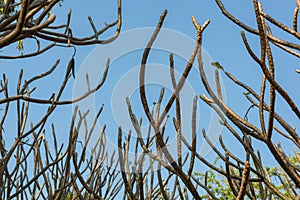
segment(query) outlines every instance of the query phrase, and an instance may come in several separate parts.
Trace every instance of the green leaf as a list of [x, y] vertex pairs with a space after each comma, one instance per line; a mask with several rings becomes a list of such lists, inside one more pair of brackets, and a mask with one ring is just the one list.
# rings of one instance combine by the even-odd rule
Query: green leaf
[[23, 40], [19, 40], [16, 48], [20, 51], [23, 56], [24, 50]]
[[216, 67], [216, 68], [220, 69], [224, 71], [223, 65], [222, 67], [219, 62], [212, 62], [211, 65]]
[[[51, 14], [50, 10], [48, 13], [47, 11], [47, 17], [49, 18]], [[49, 6], [44, 6], [44, 10], [46, 10], [48, 7]]]

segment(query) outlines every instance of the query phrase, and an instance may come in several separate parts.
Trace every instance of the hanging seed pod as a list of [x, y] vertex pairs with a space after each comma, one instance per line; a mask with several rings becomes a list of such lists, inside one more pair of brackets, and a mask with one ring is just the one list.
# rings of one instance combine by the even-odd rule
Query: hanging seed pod
[[70, 76], [69, 75], [71, 72], [72, 70], [72, 75], [75, 79], [75, 62], [74, 57], [72, 57], [68, 64], [66, 75], [66, 76]]

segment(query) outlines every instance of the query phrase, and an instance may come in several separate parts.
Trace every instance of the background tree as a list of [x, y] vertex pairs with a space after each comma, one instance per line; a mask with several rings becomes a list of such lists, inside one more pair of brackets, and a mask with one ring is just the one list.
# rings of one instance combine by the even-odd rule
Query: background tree
[[[65, 106], [79, 101], [98, 91], [105, 82], [110, 62], [108, 59], [103, 77], [97, 85], [91, 88], [87, 73], [86, 77], [87, 91], [76, 99], [61, 100], [67, 84], [74, 73], [76, 45], [106, 44], [114, 41], [119, 35], [122, 22], [121, 9], [121, 1], [118, 1], [118, 13], [117, 20], [100, 30], [96, 29], [93, 20], [88, 18], [94, 32], [90, 37], [77, 38], [70, 27], [71, 11], [67, 14], [66, 24], [54, 26], [55, 16], [50, 12], [59, 0], [25, 0], [19, 1], [1, 1], [0, 36], [0, 48], [15, 44], [22, 50], [24, 38], [32, 40], [37, 45], [36, 52], [24, 52], [20, 55], [14, 56], [1, 55], [0, 59], [18, 59], [37, 56], [55, 47], [74, 48], [74, 53], [69, 62], [58, 92], [50, 92], [47, 98], [33, 97], [35, 89], [33, 83], [50, 75], [59, 64], [59, 59], [49, 70], [22, 82], [23, 70], [21, 70], [16, 84], [17, 93], [11, 96], [8, 81], [4, 72], [0, 90], [1, 94], [0, 104], [3, 108], [0, 124], [1, 149], [0, 174], [0, 193], [2, 199], [24, 198], [29, 199], [113, 199], [119, 194], [126, 199], [245, 199], [294, 199], [299, 192], [300, 181], [299, 174], [299, 136], [294, 124], [288, 122], [276, 109], [276, 104], [279, 100], [289, 106], [291, 114], [299, 120], [300, 114], [297, 104], [288, 92], [277, 81], [275, 77], [276, 57], [271, 49], [279, 47], [286, 53], [299, 57], [297, 19], [300, 6], [300, 2], [296, 1], [295, 11], [293, 15], [293, 27], [289, 28], [264, 12], [261, 4], [257, 0], [253, 0], [253, 5], [257, 28], [249, 27], [229, 13], [220, 0], [215, 1], [224, 15], [242, 29], [241, 36], [249, 54], [261, 69], [261, 89], [257, 91], [236, 78], [219, 62], [213, 62], [211, 67], [215, 67], [215, 77], [216, 93], [209, 84], [203, 65], [202, 43], [205, 39], [204, 33], [210, 22], [208, 19], [201, 26], [193, 16], [192, 21], [195, 28], [195, 46], [180, 78], [176, 80], [174, 73], [176, 63], [171, 52], [169, 57], [170, 69], [170, 77], [174, 90], [169, 98], [162, 87], [159, 92], [159, 96], [154, 106], [150, 106], [145, 85], [146, 70], [151, 48], [163, 25], [168, 11], [162, 13], [153, 34], [144, 50], [140, 68], [139, 89], [142, 106], [147, 118], [143, 119], [136, 115], [130, 99], [126, 99], [129, 114], [133, 129], [124, 138], [121, 125], [116, 133], [118, 137], [118, 152], [113, 152], [112, 157], [108, 157], [105, 131], [106, 125], [102, 129], [91, 153], [87, 152], [87, 147], [90, 142], [96, 124], [104, 107], [100, 108], [90, 127], [87, 121], [88, 111], [82, 111], [75, 107], [69, 128], [68, 143], [60, 145], [57, 139], [57, 131], [50, 118], [58, 106]], [[213, 144], [203, 128], [202, 135], [217, 156], [216, 160], [212, 161], [202, 156], [197, 150], [197, 142], [201, 136], [197, 132], [196, 117], [198, 96], [194, 97], [192, 119], [191, 123], [192, 137], [190, 141], [186, 138], [181, 125], [184, 120], [181, 116], [182, 108], [180, 93], [193, 65], [198, 65], [201, 79], [207, 93], [200, 95], [200, 99], [215, 111], [220, 117], [220, 122], [227, 130], [223, 133], [234, 137], [237, 145], [243, 149], [242, 157], [234, 153], [234, 147], [227, 145], [220, 136], [218, 145]], [[222, 75], [244, 90], [245, 101], [252, 103], [245, 115], [238, 115], [224, 100], [219, 79]], [[8, 113], [17, 110], [17, 130], [15, 143], [7, 145], [3, 137], [6, 129], [5, 122]], [[267, 167], [263, 163], [264, 158], [256, 147], [257, 142], [268, 149], [279, 166]], [[29, 122], [31, 116], [30, 109], [31, 104], [40, 104], [48, 109], [37, 123]], [[245, 33], [259, 36], [259, 56], [251, 49]], [[170, 152], [168, 132], [176, 132], [177, 148], [177, 158]], [[276, 27], [294, 37], [295, 41], [274, 36], [271, 30]], [[116, 26], [115, 34], [107, 40], [100, 40], [99, 35]], [[274, 142], [274, 135], [289, 144], [290, 148], [284, 148]], [[144, 133], [142, 128], [143, 121], [149, 121], [148, 138], [143, 138]], [[143, 153], [136, 154], [133, 163], [129, 163], [129, 155], [131, 151]], [[86, 136], [82, 142], [78, 137], [79, 130], [85, 130]], [[200, 163], [208, 166], [208, 171], [203, 173], [199, 167]], [[45, 136], [46, 132], [52, 134], [53, 141], [48, 141]], [[44, 129], [47, 123], [52, 123], [52, 130]], [[173, 129], [166, 125], [170, 123], [169, 118], [173, 119]], [[184, 147], [188, 148], [188, 155], [181, 152]], [[257, 119], [249, 118], [250, 110]], [[161, 102], [168, 98], [165, 105]], [[174, 106], [175, 114], [170, 111]], [[290, 155], [293, 148], [295, 155]], [[137, 136], [135, 142], [132, 136]], [[147, 166], [145, 160], [150, 160]], [[40, 46], [46, 42], [47, 46]]]

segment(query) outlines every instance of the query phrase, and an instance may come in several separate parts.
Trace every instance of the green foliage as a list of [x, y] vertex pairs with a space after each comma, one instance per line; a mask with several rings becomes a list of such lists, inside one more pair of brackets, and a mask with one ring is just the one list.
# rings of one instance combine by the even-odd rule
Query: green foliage
[[23, 40], [19, 40], [17, 45], [16, 48], [17, 49], [21, 52], [22, 55], [24, 53], [24, 49]]
[[[195, 172], [194, 175], [199, 177], [201, 181], [207, 183], [207, 188], [217, 197], [221, 200], [234, 199], [235, 197], [230, 188], [226, 178], [223, 176], [217, 173], [212, 169], [210, 169], [204, 174], [199, 172]], [[213, 165], [217, 165], [217, 164], [220, 159], [220, 157], [216, 157], [213, 163]], [[210, 195], [208, 194], [204, 194], [206, 195], [202, 195], [201, 198], [206, 199], [210, 199]]]
[[[212, 170], [210, 169], [207, 173], [206, 180], [208, 189], [217, 197], [221, 200], [234, 199], [235, 197], [231, 190], [227, 181], [223, 176], [216, 173]], [[205, 199], [209, 199], [210, 195], [208, 194], [204, 194], [206, 195], [202, 195], [201, 198]], [[204, 181], [205, 177], [205, 175], [204, 174], [200, 174], [200, 180]]]
[[249, 96], [250, 92], [243, 92], [243, 94], [247, 96], [248, 94]]
[[[51, 14], [50, 10], [48, 13], [47, 11], [47, 17], [49, 18]], [[46, 10], [48, 7], [49, 6], [44, 6], [44, 10]]]
[[73, 199], [73, 195], [74, 194], [71, 193], [67, 194], [66, 199], [67, 200], [72, 200]]
[[[5, 5], [8, 1], [9, 0], [0, 0], [0, 15], [2, 15], [3, 14]], [[15, 12], [15, 11], [14, 7], [8, 9], [8, 14], [11, 14]], [[11, 4], [14, 4], [15, 2], [15, 0], [11, 0]]]
[[223, 71], [224, 71], [223, 65], [222, 67], [221, 64], [218, 62], [213, 62], [210, 64], [218, 69], [219, 69]]
[[[233, 193], [226, 177], [216, 172], [212, 169], [210, 169], [205, 173], [195, 172], [194, 175], [199, 177], [200, 180], [207, 183], [207, 187], [217, 198], [221, 200], [234, 199], [236, 198]], [[295, 188], [296, 186], [290, 180], [290, 185], [288, 184], [286, 179], [284, 179], [288, 177], [280, 167], [275, 166], [273, 167], [265, 167], [265, 171], [269, 174], [270, 179], [277, 188], [283, 194], [287, 197], [292, 198], [288, 190], [290, 190], [291, 186]], [[259, 192], [260, 188], [260, 183], [256, 182], [253, 182], [252, 185], [255, 191], [256, 199], [260, 199], [262, 198]], [[291, 162], [297, 166], [299, 166], [299, 160], [294, 156], [290, 156], [289, 158]], [[210, 199], [210, 195], [208, 194], [200, 196], [204, 199]], [[239, 175], [239, 171], [233, 169], [232, 174]], [[218, 163], [219, 157], [217, 157], [213, 164], [215, 165]], [[271, 193], [267, 195], [272, 195]], [[276, 200], [276, 198], [278, 197], [274, 196]]]
[[[163, 194], [160, 192], [158, 199], [160, 200], [164, 200]], [[166, 191], [165, 190], [165, 194], [169, 199], [170, 197], [170, 193]]]

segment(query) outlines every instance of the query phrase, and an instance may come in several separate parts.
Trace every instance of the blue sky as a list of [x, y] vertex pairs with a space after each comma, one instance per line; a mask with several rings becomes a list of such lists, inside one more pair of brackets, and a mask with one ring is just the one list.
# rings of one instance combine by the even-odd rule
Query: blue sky
[[[247, 53], [240, 36], [241, 29], [224, 17], [214, 1], [164, 1], [153, 0], [145, 1], [131, 0], [133, 1], [123, 1], [123, 22], [122, 31], [127, 31], [138, 28], [154, 27], [164, 9], [168, 9], [168, 13], [163, 27], [177, 31], [194, 40], [196, 33], [190, 17], [194, 15], [200, 24], [209, 18], [211, 22], [204, 34], [203, 47], [214, 61], [219, 61], [227, 70], [244, 82], [250, 84], [255, 90], [259, 91], [261, 76], [260, 68], [254, 62]], [[40, 87], [36, 92], [40, 96], [48, 99], [51, 90], [55, 91], [62, 80], [65, 68], [72, 54], [72, 50], [58, 47], [36, 58], [24, 59], [20, 61], [14, 60], [1, 60], [2, 64], [0, 70], [1, 74], [5, 72], [10, 80], [11, 94], [15, 92], [14, 82], [20, 69], [24, 67], [24, 77], [28, 77], [46, 70], [60, 57], [61, 62], [55, 73], [45, 80], [39, 81]], [[99, 29], [106, 22], [113, 22], [116, 18], [117, 1], [108, 0], [102, 1], [93, 0], [87, 1], [65, 0], [60, 7], [56, 7], [52, 13], [57, 15], [57, 24], [61, 24], [66, 18], [67, 11], [71, 8], [73, 12], [71, 26], [74, 35], [82, 37], [93, 33], [88, 21], [87, 16], [91, 16]], [[112, 64], [106, 84], [98, 93], [96, 107], [99, 108], [103, 102], [108, 109], [104, 109], [104, 114], [100, 119], [99, 124], [108, 124], [108, 131], [110, 135], [117, 134], [117, 126], [122, 125], [113, 123], [113, 118], [110, 114], [109, 104], [111, 100], [110, 92], [114, 85], [122, 75], [140, 63], [142, 50], [129, 54]], [[299, 65], [299, 60], [273, 47], [276, 67], [276, 78], [298, 103], [300, 100], [300, 96], [297, 87], [300, 78], [294, 71]], [[265, 12], [287, 24], [292, 25], [292, 15], [295, 5], [282, 0], [275, 2], [262, 1]], [[255, 21], [252, 1], [224, 1], [225, 6], [233, 15], [255, 28]], [[243, 90], [233, 84], [223, 76], [228, 104], [238, 113], [243, 115], [250, 105], [243, 97]], [[67, 131], [69, 127], [64, 126], [71, 120], [72, 106], [67, 106], [59, 110], [50, 118], [48, 122], [54, 122], [59, 119], [57, 125], [59, 139], [63, 140], [67, 138]], [[278, 97], [277, 111], [282, 112], [284, 117], [294, 126], [299, 128], [299, 122], [284, 102]], [[81, 65], [96, 45], [87, 47], [79, 47], [76, 56], [76, 72], [80, 70]], [[207, 128], [206, 112], [210, 110], [199, 100], [200, 123], [198, 130], [199, 134], [202, 128]], [[15, 131], [15, 115], [11, 113], [5, 126], [9, 127], [6, 132], [11, 132], [10, 136], [5, 136], [9, 142], [13, 140]], [[46, 108], [39, 105], [33, 105], [31, 119], [35, 122]], [[168, 61], [168, 51], [161, 54], [153, 52], [151, 59], [161, 62], [166, 65]], [[254, 50], [258, 53], [259, 45], [259, 39], [247, 34]], [[73, 79], [69, 84], [64, 98], [68, 99], [72, 97]], [[183, 68], [184, 62], [178, 55], [175, 59], [175, 65], [179, 70]], [[1, 51], [5, 54], [10, 53], [19, 54], [14, 45]], [[133, 95], [133, 100], [137, 102], [134, 107], [137, 113], [144, 117], [138, 106], [138, 97]], [[153, 98], [158, 96], [160, 87], [148, 88], [153, 94]], [[257, 118], [257, 110], [252, 110], [249, 115], [249, 121]], [[25, 52], [30, 51], [32, 47], [30, 43], [25, 40]], [[272, 27], [274, 35], [283, 36], [278, 29]], [[199, 78], [198, 74], [192, 74], [191, 83], [199, 84], [192, 78]], [[99, 65], [105, 66], [106, 60], [100, 60]], [[114, 31], [110, 31], [103, 36], [109, 37]], [[203, 87], [197, 94], [199, 95], [204, 92]], [[229, 134], [226, 130], [222, 134]], [[239, 151], [238, 148], [232, 151]], [[49, 129], [51, 123], [47, 125]], [[227, 141], [229, 145], [233, 143]], [[194, 86], [197, 88], [202, 86]], [[112, 140], [116, 139], [112, 136]]]

